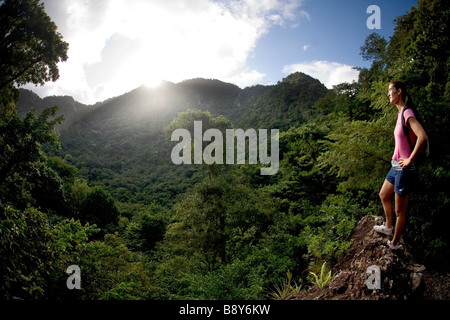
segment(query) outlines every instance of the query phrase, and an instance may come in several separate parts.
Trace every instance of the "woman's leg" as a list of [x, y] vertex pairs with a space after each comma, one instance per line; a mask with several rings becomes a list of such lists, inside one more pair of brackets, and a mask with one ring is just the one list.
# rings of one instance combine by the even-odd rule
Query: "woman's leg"
[[408, 203], [409, 197], [409, 195], [405, 195], [401, 196], [402, 195], [395, 194], [395, 204], [396, 220], [396, 224], [394, 236], [392, 242], [394, 246], [398, 244], [401, 235], [406, 221], [406, 211]]
[[[390, 197], [394, 191], [394, 185], [388, 181], [386, 180], [385, 180], [379, 194], [380, 199], [381, 199], [386, 218], [386, 226], [390, 228], [392, 228], [392, 224], [393, 206]], [[397, 200], [396, 203], [397, 205]]]

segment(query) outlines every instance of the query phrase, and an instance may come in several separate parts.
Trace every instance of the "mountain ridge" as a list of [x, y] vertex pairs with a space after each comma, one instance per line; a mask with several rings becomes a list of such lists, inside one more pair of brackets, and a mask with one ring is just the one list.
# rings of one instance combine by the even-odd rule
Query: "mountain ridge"
[[139, 87], [125, 94], [90, 105], [85, 105], [68, 96], [52, 96], [40, 99], [35, 93], [22, 90], [17, 107], [22, 117], [33, 108], [40, 112], [47, 107], [59, 106], [58, 115], [64, 114], [65, 122], [56, 128], [60, 135], [61, 151], [48, 150], [50, 154], [59, 156], [79, 169], [81, 177], [87, 180], [90, 185], [99, 185], [104, 187], [118, 200], [124, 202], [132, 201], [148, 203], [155, 201], [164, 204], [168, 201], [173, 202], [178, 195], [182, 194], [191, 187], [198, 178], [195, 174], [197, 168], [190, 166], [176, 166], [171, 161], [170, 156], [173, 143], [164, 136], [163, 129], [181, 112], [191, 109], [210, 112], [211, 117], [224, 116], [237, 128], [278, 128], [284, 131], [291, 126], [300, 124], [315, 112], [312, 106], [316, 100], [324, 96], [328, 90], [318, 80], [301, 73], [293, 73], [276, 85], [264, 86], [260, 85], [241, 89], [235, 85], [212, 79], [195, 78], [178, 83], [165, 82], [156, 88]]
[[[155, 88], [150, 88], [142, 85], [125, 93], [90, 105], [79, 102], [70, 96], [49, 96], [42, 98], [32, 91], [27, 89], [20, 89], [20, 96], [17, 108], [21, 118], [34, 107], [39, 114], [44, 108], [58, 105], [59, 109], [58, 114], [64, 114], [66, 119], [61, 128], [68, 127], [71, 122], [78, 119], [73, 117], [76, 113], [86, 115], [109, 107], [134, 109], [147, 107], [151, 105], [157, 105], [173, 116], [174, 112], [179, 112], [188, 109], [198, 109], [202, 111], [209, 111], [214, 116], [223, 115], [235, 124], [251, 126], [262, 124], [267, 126], [280, 125], [286, 127], [291, 123], [289, 119], [275, 123], [269, 123], [263, 120], [263, 115], [282, 116], [285, 112], [288, 119], [295, 112], [312, 105], [317, 99], [323, 97], [328, 90], [318, 80], [300, 72], [296, 72], [288, 76], [276, 85], [256, 85], [242, 89], [233, 84], [214, 79], [195, 78], [176, 83], [165, 81]], [[304, 93], [299, 96], [298, 92], [311, 90], [311, 86], [318, 89], [318, 93], [311, 95], [296, 108], [290, 106], [301, 100], [305, 100]], [[274, 103], [287, 104], [277, 110], [278, 114], [269, 113]], [[247, 117], [252, 117], [252, 121], [244, 121]], [[307, 114], [302, 112], [303, 117]]]

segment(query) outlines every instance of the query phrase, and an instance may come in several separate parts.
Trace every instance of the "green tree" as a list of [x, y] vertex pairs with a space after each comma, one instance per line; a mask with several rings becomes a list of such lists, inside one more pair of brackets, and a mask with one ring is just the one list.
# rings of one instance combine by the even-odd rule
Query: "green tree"
[[[273, 187], [273, 191], [272, 195], [290, 202], [291, 210], [296, 206], [302, 207], [309, 204], [318, 204], [325, 199], [327, 194], [334, 191], [337, 183], [333, 177], [327, 175], [327, 172], [320, 170], [318, 158], [326, 151], [326, 137], [329, 133], [330, 129], [326, 124], [316, 123], [311, 121], [299, 127], [292, 127], [287, 131], [280, 134], [281, 149], [282, 159], [280, 165], [281, 176], [277, 184]], [[326, 180], [326, 185], [322, 182]]]
[[376, 187], [380, 181], [380, 177], [386, 174], [386, 170], [389, 166], [393, 148], [392, 133], [393, 129], [387, 127], [386, 123], [393, 123], [388, 117], [372, 121], [357, 121], [349, 122], [345, 119], [338, 122], [335, 129], [327, 136], [328, 141], [326, 143], [327, 151], [320, 155], [319, 160], [320, 164], [323, 169], [329, 169], [338, 174], [336, 175], [344, 180], [340, 183], [341, 190], [365, 187]]
[[57, 107], [45, 109], [40, 115], [36, 117], [34, 111], [27, 114], [23, 121], [16, 116], [5, 118], [0, 118], [0, 186], [0, 196], [3, 201], [9, 202], [20, 205], [22, 207], [26, 206], [29, 202], [33, 203], [31, 193], [34, 186], [39, 187], [35, 182], [40, 176], [35, 172], [44, 170], [49, 173], [48, 178], [53, 174], [48, 169], [44, 169], [46, 160], [42, 147], [43, 144], [50, 144], [55, 147], [59, 147], [58, 134], [53, 130], [54, 126], [62, 122], [63, 116], [55, 117]]
[[449, 74], [450, 37], [448, 32], [450, 25], [450, 5], [449, 1], [433, 0], [419, 0], [416, 8], [414, 8], [407, 14], [398, 18], [395, 32], [389, 43], [388, 52], [390, 57], [387, 64], [387, 70], [392, 77], [407, 79], [414, 88], [415, 96], [432, 101], [436, 101], [442, 97], [446, 97], [448, 103], [450, 95]]
[[[43, 193], [51, 197], [48, 187], [54, 191], [60, 189], [60, 182], [55, 173], [44, 164], [45, 158], [42, 145], [47, 144], [59, 147], [58, 135], [54, 130], [55, 125], [63, 123], [63, 116], [56, 117], [57, 107], [49, 108], [36, 117], [34, 109], [21, 121], [14, 106], [18, 99], [18, 92], [14, 85], [22, 85], [27, 83], [42, 84], [50, 80], [54, 81], [59, 78], [57, 63], [66, 60], [67, 45], [56, 31], [56, 26], [44, 11], [44, 5], [37, 0], [25, 0], [15, 1], [5, 0], [0, 3], [0, 145], [0, 199], [24, 207], [37, 204], [35, 197], [40, 197]], [[60, 193], [54, 198], [62, 198]], [[40, 179], [41, 173], [44, 178]]]
[[130, 251], [125, 245], [124, 240], [116, 234], [105, 234], [103, 241], [92, 241], [87, 244], [81, 262], [81, 270], [84, 285], [82, 298], [92, 300], [103, 299], [118, 300], [130, 300], [145, 299], [149, 293], [147, 292], [152, 286], [148, 267], [147, 269], [139, 255]]
[[221, 264], [228, 263], [235, 257], [247, 251], [247, 247], [257, 242], [268, 227], [272, 222], [273, 217], [271, 213], [274, 206], [270, 204], [270, 198], [266, 202], [263, 195], [256, 190], [250, 189], [243, 180], [235, 175], [228, 174], [219, 176], [213, 180], [207, 178], [195, 186], [194, 191], [188, 194], [173, 207], [174, 214], [167, 228], [163, 248], [169, 257], [180, 255], [185, 256], [195, 262], [198, 267], [205, 270], [214, 270]]
[[89, 187], [84, 179], [77, 178], [71, 186], [70, 189], [69, 195], [70, 209], [74, 217], [79, 218], [81, 217], [81, 214], [82, 206], [86, 198], [90, 188]]
[[78, 169], [75, 167], [69, 164], [65, 161], [62, 159], [58, 157], [48, 157], [47, 162], [48, 166], [53, 169], [64, 182], [66, 184], [69, 186], [74, 184], [76, 177], [77, 179], [78, 173]]
[[0, 284], [0, 297], [2, 300], [7, 299], [37, 299], [52, 298], [52, 289], [58, 288], [57, 280], [61, 278], [62, 271], [60, 265], [62, 254], [56, 246], [51, 233], [46, 215], [39, 211], [33, 208], [29, 208], [23, 211], [17, 210], [10, 206], [3, 206], [0, 202], [0, 272], [2, 275], [2, 280]]
[[103, 229], [110, 224], [116, 224], [118, 217], [118, 210], [115, 201], [109, 193], [103, 188], [98, 186], [94, 186], [88, 190], [86, 197], [81, 205], [80, 216], [81, 220], [94, 224]]
[[388, 43], [383, 37], [376, 33], [373, 33], [367, 37], [364, 44], [361, 48], [361, 52], [360, 53], [364, 60], [372, 61], [372, 66], [368, 69], [360, 69], [359, 82], [362, 86], [366, 87], [370, 86], [371, 82], [384, 74], [387, 62], [386, 59], [391, 56], [387, 54]]
[[[172, 132], [177, 129], [185, 129], [189, 131], [191, 139], [191, 159], [194, 159], [194, 121], [201, 121], [202, 125], [202, 138], [201, 136], [202, 144], [202, 155], [204, 148], [210, 143], [203, 141], [203, 133], [209, 129], [216, 129], [220, 130], [224, 140], [226, 136], [226, 129], [231, 129], [233, 126], [230, 121], [223, 116], [212, 117], [211, 113], [207, 111], [203, 111], [188, 109], [187, 111], [179, 113], [177, 117], [167, 126], [164, 129], [165, 136], [170, 139]], [[199, 169], [206, 172], [212, 180], [219, 172], [226, 170], [228, 166], [214, 163], [212, 164], [205, 164], [203, 159], [202, 161], [203, 165]], [[225, 163], [225, 145], [223, 145], [223, 154], [217, 157], [222, 157], [223, 163]], [[221, 143], [225, 140], [219, 142]]]
[[4, 0], [0, 5], [0, 50], [0, 89], [10, 86], [14, 83], [18, 85], [22, 85], [27, 83], [42, 84], [48, 81], [56, 81], [60, 75], [57, 66], [58, 62], [67, 60], [67, 54], [68, 44], [62, 40], [62, 36], [56, 31], [57, 27], [44, 10], [44, 4], [37, 0]]
[[163, 208], [155, 204], [153, 204], [136, 213], [126, 228], [124, 237], [129, 248], [135, 251], [147, 252], [154, 249], [158, 241], [162, 241], [166, 230], [166, 225], [168, 224], [168, 220], [167, 216], [163, 210]]

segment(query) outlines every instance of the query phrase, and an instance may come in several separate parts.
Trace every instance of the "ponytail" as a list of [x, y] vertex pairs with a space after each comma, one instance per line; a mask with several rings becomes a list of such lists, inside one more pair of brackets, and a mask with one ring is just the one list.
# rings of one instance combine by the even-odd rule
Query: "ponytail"
[[405, 104], [409, 106], [410, 108], [414, 108], [415, 106], [412, 98], [410, 94], [406, 90], [405, 98], [406, 96], [405, 103]]

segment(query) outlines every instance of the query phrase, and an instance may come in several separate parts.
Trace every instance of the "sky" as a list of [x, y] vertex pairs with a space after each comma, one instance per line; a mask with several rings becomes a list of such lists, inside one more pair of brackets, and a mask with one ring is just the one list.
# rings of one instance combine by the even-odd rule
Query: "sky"
[[[359, 73], [353, 67], [369, 67], [371, 63], [362, 59], [360, 49], [368, 35], [375, 31], [389, 40], [394, 31], [394, 19], [410, 11], [411, 6], [417, 6], [417, 1], [407, 0], [43, 0], [45, 10], [58, 27], [58, 31], [69, 44], [68, 60], [58, 64], [60, 77], [56, 82], [49, 82], [43, 86], [25, 85], [42, 97], [53, 95], [69, 95], [79, 102], [91, 104], [128, 92], [142, 85], [154, 88], [163, 81], [178, 82], [195, 78], [215, 79], [234, 84], [242, 88], [259, 84], [267, 85], [275, 84], [293, 72], [300, 71], [318, 79], [329, 88], [339, 83], [356, 81]], [[379, 29], [370, 29], [367, 24], [368, 19], [373, 25], [376, 12], [368, 9], [372, 5], [379, 6]]]

